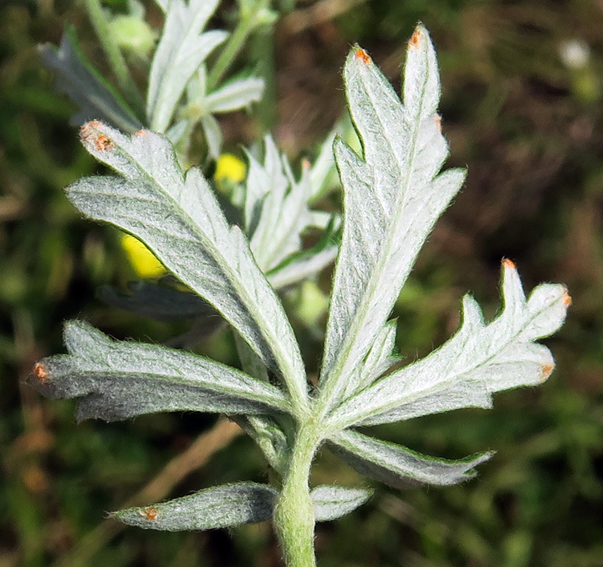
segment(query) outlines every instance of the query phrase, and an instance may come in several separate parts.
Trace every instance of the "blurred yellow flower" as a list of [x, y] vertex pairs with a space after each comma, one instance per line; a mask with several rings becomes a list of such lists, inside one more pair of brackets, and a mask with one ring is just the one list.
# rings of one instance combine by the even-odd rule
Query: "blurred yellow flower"
[[139, 277], [144, 278], [155, 278], [159, 277], [165, 273], [166, 269], [146, 246], [134, 237], [128, 234], [123, 234], [121, 244], [133, 268]]
[[[134, 237], [124, 233], [122, 236], [121, 244], [133, 268], [138, 276], [142, 278], [156, 278], [162, 276], [167, 271], [161, 263], [145, 245]], [[225, 153], [220, 156], [217, 162], [214, 178], [216, 182], [229, 182], [234, 184], [239, 183], [244, 180], [246, 172], [246, 167], [243, 161], [231, 154]]]
[[222, 182], [227, 181], [233, 183], [239, 183], [244, 180], [246, 172], [246, 167], [243, 161], [231, 154], [225, 153], [218, 158], [214, 178], [216, 182]]

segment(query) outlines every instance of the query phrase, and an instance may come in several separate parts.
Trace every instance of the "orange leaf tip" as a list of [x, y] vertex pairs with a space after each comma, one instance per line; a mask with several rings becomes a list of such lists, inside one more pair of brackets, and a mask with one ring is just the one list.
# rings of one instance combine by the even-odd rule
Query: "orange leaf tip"
[[503, 259], [502, 262], [503, 267], [510, 269], [515, 269], [516, 265], [515, 264], [512, 260], [508, 259]]
[[365, 64], [369, 64], [371, 62], [371, 58], [365, 50], [361, 48], [357, 48], [355, 51], [355, 55], [357, 59], [361, 61]]
[[545, 382], [551, 374], [554, 368], [554, 365], [548, 364], [550, 365], [543, 365], [541, 368], [541, 373], [540, 380], [541, 382]]
[[106, 135], [98, 133], [97, 129], [103, 125], [99, 120], [93, 120], [81, 126], [80, 135], [82, 140], [88, 144], [93, 146], [97, 151], [106, 151], [112, 149], [114, 146], [113, 142]]
[[32, 371], [35, 376], [40, 383], [45, 384], [47, 383], [49, 378], [48, 371], [47, 367], [43, 364], [38, 362], [34, 366]]
[[409, 46], [411, 47], [415, 47], [418, 45], [421, 38], [422, 33], [420, 28], [416, 28], [411, 37], [409, 41]]

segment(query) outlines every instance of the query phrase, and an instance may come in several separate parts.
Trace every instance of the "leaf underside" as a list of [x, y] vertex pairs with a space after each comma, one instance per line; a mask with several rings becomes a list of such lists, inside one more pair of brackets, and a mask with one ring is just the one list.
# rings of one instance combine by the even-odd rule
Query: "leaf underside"
[[[276, 489], [267, 485], [248, 482], [244, 482], [205, 489], [191, 495], [148, 506], [131, 508], [112, 513], [110, 516], [127, 524], [143, 528], [167, 531], [203, 530], [237, 526], [242, 524], [271, 520], [278, 493]], [[328, 521], [336, 519], [352, 511], [370, 498], [372, 491], [364, 489], [321, 485], [311, 491], [317, 521]]]
[[79, 398], [78, 419], [99, 418], [109, 421], [120, 420], [143, 414], [164, 411], [194, 411], [258, 414], [291, 411], [288, 402], [281, 390], [229, 367], [193, 354], [148, 344], [112, 340], [86, 323], [74, 321], [65, 324], [65, 341], [69, 354], [50, 357], [38, 364], [45, 375], [43, 379], [32, 377], [28, 380], [38, 391], [53, 399]]

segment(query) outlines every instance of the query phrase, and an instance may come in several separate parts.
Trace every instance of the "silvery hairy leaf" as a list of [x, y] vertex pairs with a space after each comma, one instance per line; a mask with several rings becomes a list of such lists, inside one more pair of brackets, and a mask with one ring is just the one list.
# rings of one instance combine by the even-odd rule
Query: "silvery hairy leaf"
[[208, 112], [218, 114], [246, 108], [253, 103], [260, 100], [264, 90], [264, 80], [254, 77], [247, 77], [232, 80], [206, 95], [204, 105]]
[[79, 46], [74, 27], [66, 26], [58, 50], [54, 45], [48, 44], [41, 45], [39, 49], [43, 64], [57, 73], [56, 86], [57, 90], [66, 94], [81, 108], [73, 115], [70, 121], [72, 125], [80, 125], [92, 119], [99, 119], [115, 126], [126, 132], [133, 133], [141, 128], [142, 124], [119, 93], [105, 80], [83, 53]]
[[475, 474], [474, 467], [489, 459], [493, 453], [485, 453], [460, 460], [452, 461], [422, 455], [400, 446], [372, 438], [354, 431], [347, 430], [328, 439], [327, 444], [329, 449], [362, 475], [379, 481], [395, 488], [404, 488], [420, 485], [438, 485], [442, 486], [456, 484], [472, 478]]
[[360, 48], [352, 49], [343, 71], [347, 96], [353, 121], [363, 144], [364, 155], [361, 159], [339, 139], [335, 144], [335, 155], [343, 186], [344, 202], [344, 220], [342, 242], [336, 265], [320, 382], [324, 407], [332, 407], [342, 390], [354, 391], [358, 386], [349, 383], [383, 327], [420, 248], [437, 219], [459, 189], [466, 173], [456, 169], [438, 173], [448, 153], [447, 144], [440, 131], [440, 122], [436, 111], [440, 93], [437, 65], [433, 48], [426, 30], [419, 25], [409, 45], [404, 84], [405, 106], [401, 102], [391, 86], [366, 53]]
[[244, 482], [205, 489], [188, 496], [149, 506], [131, 508], [112, 513], [112, 517], [124, 523], [142, 528], [169, 531], [204, 530], [228, 527], [263, 521], [270, 519], [278, 493], [274, 488], [263, 484]]
[[86, 323], [73, 321], [67, 323], [65, 329], [65, 342], [69, 354], [48, 357], [37, 364], [29, 383], [46, 396], [53, 399], [79, 398], [78, 420], [93, 418], [115, 421], [149, 413], [168, 411], [192, 411], [255, 414], [290, 412], [290, 407], [281, 390], [229, 367], [194, 354], [149, 344], [112, 340]]
[[87, 150], [99, 160], [115, 170], [120, 176], [89, 177], [81, 179], [67, 188], [67, 196], [76, 207], [90, 218], [111, 223], [140, 239], [174, 275], [213, 306], [243, 337], [266, 365], [274, 369], [283, 379], [297, 402], [303, 404], [307, 396], [305, 370], [293, 332], [279, 300], [254, 260], [245, 237], [237, 226], [229, 226], [210, 186], [198, 169], [192, 168], [184, 175], [178, 164], [169, 140], [158, 134], [143, 130], [130, 138], [99, 122], [90, 122], [82, 130], [82, 140]]
[[489, 453], [454, 462], [433, 459], [346, 429], [357, 425], [368, 426], [466, 407], [491, 407], [492, 392], [540, 383], [551, 373], [554, 363], [548, 348], [533, 342], [554, 333], [563, 323], [570, 299], [564, 286], [548, 284], [539, 285], [527, 300], [513, 262], [504, 260], [502, 291], [504, 307], [497, 319], [486, 325], [479, 307], [470, 295], [464, 298], [462, 327], [449, 342], [421, 361], [391, 372], [394, 362], [396, 322], [386, 320], [419, 249], [435, 221], [458, 190], [464, 178], [464, 171], [454, 170], [438, 173], [448, 153], [436, 112], [439, 96], [439, 81], [435, 54], [426, 30], [419, 25], [409, 44], [403, 90], [404, 106], [363, 49], [352, 49], [344, 71], [347, 95], [354, 123], [363, 143], [363, 160], [341, 141], [335, 141], [335, 154], [344, 190], [344, 219], [342, 243], [336, 266], [318, 403], [326, 415], [326, 424], [332, 433], [326, 436], [329, 448], [362, 474], [394, 486], [413, 484], [453, 484], [470, 477], [473, 467], [489, 458]]
[[[146, 529], [169, 531], [204, 530], [237, 526], [242, 524], [259, 522], [271, 519], [278, 494], [277, 490], [267, 485], [248, 482], [244, 482], [205, 489], [191, 495], [148, 506], [131, 508], [112, 513], [111, 517], [124, 523]], [[315, 508], [316, 521], [329, 521], [345, 515], [368, 500], [373, 492], [369, 490], [330, 486], [319, 486], [312, 490], [311, 495]]]
[[334, 413], [331, 420], [339, 426], [355, 424], [372, 425], [465, 407], [491, 407], [492, 393], [516, 387], [536, 385], [546, 380], [555, 366], [549, 349], [533, 341], [553, 334], [563, 323], [570, 300], [565, 287], [561, 285], [543, 284], [535, 288], [529, 298], [525, 297], [517, 271], [512, 261], [504, 260], [502, 292], [504, 306], [499, 316], [489, 324], [485, 324], [480, 308], [472, 297], [466, 296], [463, 302], [463, 322], [457, 334], [440, 348], [421, 360], [388, 375], [345, 402]]
[[323, 237], [315, 246], [309, 249], [293, 254], [267, 274], [267, 276], [272, 285], [277, 289], [285, 288], [317, 274], [326, 266], [332, 263], [336, 256], [337, 252], [337, 247], [334, 243], [336, 239], [333, 232], [327, 228]]
[[170, 0], [161, 37], [152, 62], [147, 95], [147, 119], [153, 131], [165, 132], [171, 123], [176, 106], [182, 95], [188, 82], [209, 54], [226, 39], [228, 33], [218, 30], [201, 33], [217, 6], [219, 0]]
[[[287, 157], [280, 154], [271, 136], [266, 136], [264, 142], [265, 150], [263, 164], [248, 153], [249, 170], [246, 182], [244, 207], [245, 229], [250, 238], [250, 246], [261, 268], [276, 278], [276, 269], [292, 255], [300, 252], [302, 248], [301, 236], [304, 230], [314, 225], [314, 217], [309, 207], [313, 192], [311, 187], [308, 167], [304, 167], [301, 178], [296, 181]], [[313, 258], [305, 258], [304, 270], [300, 264], [297, 271], [304, 274], [298, 279], [318, 272], [331, 262], [336, 252], [336, 247], [330, 242], [319, 250], [310, 254]], [[281, 280], [296, 281], [289, 275]]]
[[312, 490], [310, 495], [314, 504], [316, 521], [329, 521], [334, 520], [347, 514], [368, 501], [373, 492], [369, 489], [344, 487], [338, 486], [321, 485], [316, 487]]

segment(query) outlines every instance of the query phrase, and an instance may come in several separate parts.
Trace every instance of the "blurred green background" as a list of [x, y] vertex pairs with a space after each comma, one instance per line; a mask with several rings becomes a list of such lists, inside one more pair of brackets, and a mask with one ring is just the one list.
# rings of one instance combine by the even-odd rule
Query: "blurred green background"
[[[546, 341], [555, 355], [558, 367], [545, 386], [497, 395], [494, 411], [458, 411], [380, 428], [378, 435], [425, 453], [454, 458], [495, 448], [496, 458], [480, 467], [480, 476], [464, 486], [398, 491], [379, 486], [369, 504], [339, 521], [318, 525], [316, 544], [321, 567], [524, 567], [603, 567], [603, 3], [597, 0], [496, 1], [492, 0], [329, 0], [289, 2], [277, 6], [286, 14], [273, 37], [253, 37], [247, 57], [263, 56], [264, 73], [272, 79], [267, 100], [259, 107], [255, 121], [240, 116], [223, 123], [232, 152], [269, 124], [291, 157], [309, 155], [344, 109], [340, 70], [350, 44], [361, 42], [397, 87], [407, 39], [418, 19], [429, 28], [438, 51], [443, 82], [443, 128], [452, 145], [449, 165], [469, 165], [467, 185], [437, 226], [397, 304], [400, 350], [410, 361], [440, 344], [456, 329], [460, 297], [471, 290], [491, 317], [497, 312], [500, 258], [513, 258], [528, 290], [540, 281], [565, 282], [574, 301], [561, 333]], [[62, 187], [98, 167], [79, 145], [76, 129], [67, 124], [74, 106], [52, 88], [52, 75], [41, 66], [36, 46], [44, 42], [58, 43], [65, 21], [74, 23], [91, 57], [102, 61], [82, 7], [72, 0], [2, 1], [0, 11], [0, 566], [158, 566], [272, 567], [281, 563], [268, 523], [205, 533], [170, 534], [123, 528], [104, 519], [105, 513], [129, 502], [146, 503], [228, 481], [268, 479], [259, 451], [229, 423], [191, 413], [148, 416], [124, 423], [75, 422], [72, 402], [45, 401], [22, 383], [38, 358], [62, 351], [61, 329], [63, 320], [82, 317], [115, 336], [162, 342], [188, 328], [141, 319], [100, 302], [95, 291], [105, 283], [122, 288], [134, 275], [114, 230], [84, 221], [63, 196]], [[318, 456], [314, 481], [347, 484], [368, 483], [328, 454]], [[233, 358], [229, 336], [221, 334], [198, 348], [225, 361]], [[320, 332], [300, 329], [309, 361], [316, 361], [320, 351]], [[214, 22], [227, 27], [232, 3], [225, 2]]]

